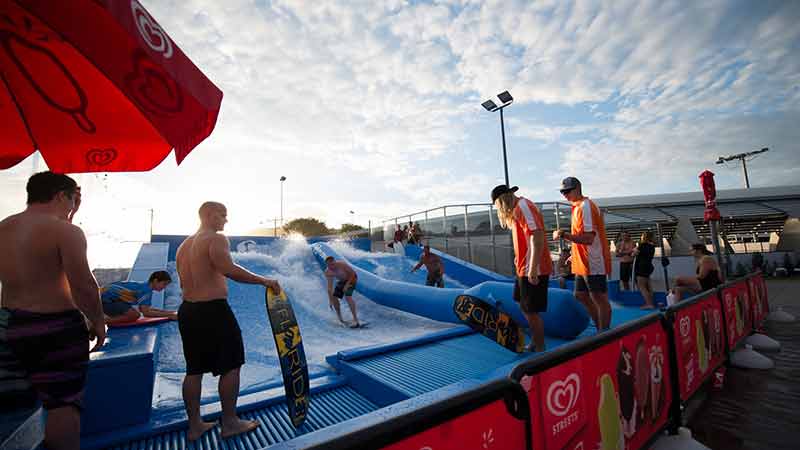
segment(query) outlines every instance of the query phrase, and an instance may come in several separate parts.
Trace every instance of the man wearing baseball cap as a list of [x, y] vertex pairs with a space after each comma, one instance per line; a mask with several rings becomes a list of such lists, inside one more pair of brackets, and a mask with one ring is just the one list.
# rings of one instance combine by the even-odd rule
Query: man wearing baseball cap
[[553, 239], [564, 239], [572, 242], [572, 270], [575, 276], [575, 296], [587, 309], [599, 333], [611, 327], [611, 310], [607, 293], [607, 277], [611, 272], [611, 264], [610, 249], [601, 212], [594, 202], [583, 196], [580, 180], [573, 177], [567, 177], [561, 182], [560, 192], [572, 205], [571, 232], [559, 229], [553, 232]]

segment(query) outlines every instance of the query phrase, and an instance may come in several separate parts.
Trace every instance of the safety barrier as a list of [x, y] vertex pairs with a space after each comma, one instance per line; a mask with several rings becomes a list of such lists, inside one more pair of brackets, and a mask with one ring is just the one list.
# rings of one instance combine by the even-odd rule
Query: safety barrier
[[728, 349], [730, 351], [736, 348], [738, 344], [750, 334], [752, 330], [752, 317], [750, 313], [751, 308], [750, 297], [747, 278], [743, 278], [728, 282], [719, 288], [719, 294], [722, 301], [722, 305], [726, 328], [725, 329], [727, 339]]
[[718, 289], [712, 289], [672, 306], [665, 311], [665, 323], [674, 341], [674, 349], [670, 354], [677, 376], [677, 381], [675, 393], [681, 402], [687, 402], [702, 385], [711, 378], [714, 371], [725, 362], [727, 355], [727, 347], [725, 337], [725, 324]]
[[769, 312], [768, 296], [766, 283], [761, 272], [758, 272], [748, 278], [748, 286], [750, 290], [752, 324], [753, 331], [761, 328], [766, 317]]
[[667, 425], [672, 395], [668, 337], [659, 313], [654, 313], [587, 340], [565, 346], [540, 358], [523, 362], [512, 371], [511, 378], [519, 381], [527, 392], [530, 404], [534, 447], [539, 449], [596, 448], [599, 441], [601, 448], [642, 448]]
[[[768, 310], [766, 287], [760, 272], [730, 282], [719, 288], [701, 293], [672, 306], [588, 339], [565, 345], [542, 356], [522, 362], [512, 370], [509, 378], [521, 386], [527, 397], [529, 443], [496, 447], [513, 449], [534, 448], [547, 450], [589, 448], [646, 448], [668, 429], [675, 430], [681, 421], [681, 407], [711, 379], [716, 369], [726, 363], [729, 354], [750, 331], [761, 324]], [[436, 406], [437, 415], [450, 417], [432, 426], [423, 416], [403, 423], [413, 430], [416, 425], [417, 434], [392, 434], [400, 430], [398, 423], [385, 427], [372, 427], [368, 442], [377, 442], [391, 450], [429, 448], [441, 449], [482, 448], [473, 441], [455, 441], [465, 429], [471, 432], [482, 429], [479, 425], [495, 419], [491, 414], [509, 414], [485, 398], [483, 403], [466, 412], [452, 404], [448, 407], [445, 400]], [[348, 433], [338, 438], [350, 444], [338, 448], [365, 448], [358, 435]]]
[[475, 449], [486, 448], [531, 450], [529, 421], [530, 414], [525, 394], [520, 385], [505, 377], [487, 382], [469, 380], [391, 405], [385, 408], [307, 435], [276, 445], [275, 449], [323, 449], [328, 450], [349, 449], [419, 450], [424, 449]]

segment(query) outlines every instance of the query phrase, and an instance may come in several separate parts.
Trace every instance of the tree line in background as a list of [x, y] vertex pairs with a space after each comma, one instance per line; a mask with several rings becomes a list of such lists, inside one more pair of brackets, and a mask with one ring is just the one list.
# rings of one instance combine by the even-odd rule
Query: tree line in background
[[332, 228], [328, 228], [325, 223], [315, 218], [307, 217], [309, 218], [300, 218], [292, 220], [285, 224], [283, 228], [286, 233], [290, 233], [295, 232], [307, 237], [314, 236], [320, 236], [350, 232], [355, 231], [365, 230], [365, 228], [359, 225], [347, 223], [343, 224], [340, 229]]

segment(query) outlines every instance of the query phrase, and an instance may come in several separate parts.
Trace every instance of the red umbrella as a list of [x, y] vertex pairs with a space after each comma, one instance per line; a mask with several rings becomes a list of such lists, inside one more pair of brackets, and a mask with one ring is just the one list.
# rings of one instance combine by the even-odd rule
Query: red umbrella
[[0, 0], [0, 169], [12, 167], [36, 150], [40, 151], [51, 170], [64, 173], [150, 170], [161, 162], [174, 147], [178, 164], [213, 131], [223, 94], [186, 56], [136, 0]]

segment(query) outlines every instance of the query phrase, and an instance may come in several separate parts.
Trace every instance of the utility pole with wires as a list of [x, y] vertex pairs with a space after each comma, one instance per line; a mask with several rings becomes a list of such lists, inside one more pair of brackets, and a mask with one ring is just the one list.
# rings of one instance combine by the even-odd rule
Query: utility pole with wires
[[744, 176], [745, 185], [748, 190], [750, 186], [747, 170], [746, 162], [755, 158], [756, 155], [766, 152], [770, 149], [767, 148], [763, 148], [760, 150], [727, 156], [720, 156], [716, 163], [719, 164], [723, 164], [726, 162], [736, 160], [741, 160]]

